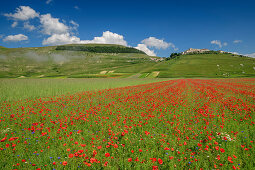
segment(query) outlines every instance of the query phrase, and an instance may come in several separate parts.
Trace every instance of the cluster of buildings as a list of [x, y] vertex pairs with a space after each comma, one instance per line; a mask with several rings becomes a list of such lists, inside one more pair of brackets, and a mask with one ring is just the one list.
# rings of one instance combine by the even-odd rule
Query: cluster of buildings
[[[206, 49], [197, 49], [189, 48], [189, 49], [181, 53], [182, 55], [192, 53], [203, 53], [211, 51], [212, 50]], [[220, 53], [224, 53], [226, 52], [219, 50], [221, 51], [217, 51]]]
[[159, 62], [164, 60], [164, 58], [151, 58], [153, 57], [150, 58], [152, 61]]

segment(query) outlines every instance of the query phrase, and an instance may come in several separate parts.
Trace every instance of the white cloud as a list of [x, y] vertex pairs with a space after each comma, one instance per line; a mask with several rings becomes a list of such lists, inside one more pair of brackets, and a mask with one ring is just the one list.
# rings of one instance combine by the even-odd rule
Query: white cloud
[[47, 4], [51, 3], [53, 0], [47, 0], [46, 3]]
[[170, 47], [172, 47], [175, 51], [179, 50], [173, 43], [169, 43]]
[[237, 44], [238, 43], [242, 43], [242, 40], [234, 40], [233, 43]]
[[243, 55], [238, 53], [238, 52], [229, 52], [229, 53], [237, 55]]
[[18, 24], [17, 20], [16, 22], [15, 20], [11, 26], [13, 28], [15, 28]]
[[246, 54], [244, 55], [250, 57], [255, 58], [255, 53], [250, 53], [252, 54]]
[[127, 42], [125, 41], [123, 36], [116, 33], [113, 33], [109, 31], [105, 31], [101, 37], [94, 37], [94, 39], [92, 40], [84, 40], [80, 42], [85, 44], [89, 43], [93, 43], [108, 44], [117, 44], [127, 46]]
[[75, 36], [72, 36], [68, 33], [64, 33], [66, 34], [54, 34], [48, 38], [43, 40], [42, 44], [45, 45], [56, 45], [71, 44], [78, 43], [82, 42], [79, 40], [81, 39]]
[[79, 26], [79, 24], [75, 22], [72, 20], [71, 19], [70, 24], [74, 25], [72, 26], [72, 30], [73, 29], [77, 31], [77, 30]]
[[35, 18], [35, 17], [39, 17], [39, 13], [38, 13], [33, 9], [28, 6], [20, 6], [18, 9], [17, 7], [15, 13], [4, 14], [4, 16], [8, 17], [14, 20], [23, 20], [23, 21]]
[[144, 52], [148, 55], [151, 56], [156, 56], [156, 55], [153, 50], [151, 50], [146, 46], [148, 45], [142, 44], [138, 44], [137, 47], [133, 47]]
[[236, 55], [240, 55], [250, 57], [255, 58], [255, 53], [245, 54], [241, 54], [237, 52], [228, 52]]
[[79, 24], [72, 20], [71, 19], [70, 23], [75, 26], [78, 27], [79, 27]]
[[148, 38], [143, 40], [142, 43], [149, 47], [154, 47], [158, 49], [166, 49], [170, 46], [174, 47], [175, 49], [175, 47], [172, 43], [168, 43], [163, 40], [158, 39], [154, 37], [150, 37]]
[[50, 15], [52, 14], [44, 14], [46, 15], [41, 15], [40, 18], [40, 23], [41, 23], [43, 28], [42, 32], [45, 34], [49, 35], [58, 34], [65, 34], [69, 32], [69, 27], [64, 24], [60, 22], [58, 18], [54, 18]]
[[85, 44], [97, 43], [104, 44], [117, 44], [127, 46], [127, 42], [125, 41], [123, 36], [115, 33], [109, 32], [111, 31], [106, 31], [105, 33], [104, 31], [102, 37], [94, 37], [94, 39], [92, 40], [79, 40], [81, 39], [75, 36], [71, 36], [70, 33], [58, 34], [54, 34], [50, 37], [46, 39], [43, 40], [43, 45], [53, 45], [72, 44], [76, 44], [74, 43]]
[[[30, 24], [27, 20], [37, 17], [39, 17], [40, 21], [40, 25], [41, 31], [44, 34], [49, 35], [49, 37], [43, 40], [42, 44], [45, 45], [55, 45], [71, 43], [81, 43], [86, 44], [91, 43], [112, 44], [117, 44], [127, 46], [127, 42], [125, 41], [123, 36], [109, 31], [105, 31], [101, 37], [95, 37], [91, 40], [80, 40], [80, 38], [75, 36], [73, 36], [73, 30], [77, 31], [79, 24], [71, 20], [69, 26], [65, 24], [66, 23], [59, 20], [61, 19], [52, 17], [48, 12], [48, 14], [40, 15], [34, 10], [28, 6], [20, 6], [20, 7], [16, 9], [16, 13], [12, 14], [3, 14], [6, 16], [12, 18], [15, 22], [14, 21], [13, 27], [17, 25], [17, 20], [22, 20], [28, 22], [24, 22], [24, 28], [29, 30], [31, 31], [35, 29], [35, 26]], [[76, 9], [79, 9], [79, 6], [75, 6]], [[45, 2], [49, 3], [52, 1], [47, 1]], [[8, 39], [7, 37], [6, 42]]]
[[16, 42], [21, 41], [28, 40], [28, 37], [22, 34], [19, 34], [15, 35], [11, 35], [7, 36], [2, 40], [5, 42]]
[[81, 9], [77, 6], [77, 5], [73, 7], [77, 10]]
[[221, 48], [224, 46], [227, 46], [227, 43], [225, 42], [223, 43], [219, 40], [212, 40], [211, 43], [212, 44], [218, 45], [220, 49]]
[[25, 22], [24, 24], [24, 28], [30, 31], [32, 31], [36, 28], [35, 27], [34, 25], [30, 25], [30, 23], [29, 22]]

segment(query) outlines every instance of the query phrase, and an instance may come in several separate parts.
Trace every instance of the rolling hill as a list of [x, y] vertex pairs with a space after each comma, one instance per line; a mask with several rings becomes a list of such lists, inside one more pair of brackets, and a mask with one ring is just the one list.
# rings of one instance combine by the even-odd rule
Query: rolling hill
[[159, 65], [155, 65], [152, 69], [148, 70], [151, 72], [156, 70], [161, 72], [158, 77], [164, 78], [169, 77], [183, 77], [187, 78], [196, 77], [221, 78], [247, 77], [255, 77], [255, 59], [248, 57], [241, 57], [241, 56], [228, 53], [218, 53], [214, 54], [196, 54], [182, 55], [177, 58], [169, 60]]
[[210, 78], [239, 77], [255, 77], [255, 58], [241, 57], [237, 55], [229, 54], [192, 54], [182, 55], [177, 58], [161, 61], [159, 57], [155, 57], [147, 56], [145, 53], [134, 48], [119, 45], [105, 44], [70, 44], [68, 45], [43, 47], [23, 48], [10, 48], [0, 47], [0, 78], [84, 78], [96, 78], [119, 77], [151, 78], [155, 77], [164, 78], [179, 78], [206, 77]]
[[33, 78], [54, 77], [82, 78], [101, 77], [126, 77], [140, 72], [144, 69], [154, 65], [157, 63], [151, 58], [158, 59], [160, 57], [152, 57], [148, 56], [143, 52], [133, 48], [118, 45], [96, 44], [77, 45], [71, 44], [70, 45], [42, 47], [34, 48], [0, 48], [0, 78], [6, 78], [29, 77]]

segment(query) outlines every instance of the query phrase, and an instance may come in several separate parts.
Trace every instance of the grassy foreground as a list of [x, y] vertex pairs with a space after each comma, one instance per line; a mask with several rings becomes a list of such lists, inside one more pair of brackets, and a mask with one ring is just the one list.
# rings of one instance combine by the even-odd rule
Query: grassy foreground
[[136, 85], [168, 80], [170, 79], [148, 79], [128, 78], [124, 78], [118, 79], [120, 78], [108, 79], [104, 78], [100, 79], [95, 79], [91, 78], [89, 79], [0, 79], [0, 102], [14, 100], [18, 100], [31, 98], [33, 99], [42, 97], [46, 97], [71, 93], [74, 93], [84, 91], [104, 89]]
[[53, 97], [30, 100], [22, 100], [18, 102], [9, 102], [0, 104], [0, 169], [98, 169], [235, 169], [254, 169], [255, 165], [254, 143], [255, 137], [254, 119], [255, 107], [254, 103], [255, 93], [254, 79], [216, 79], [212, 80], [192, 79], [180, 79], [141, 85], [95, 91], [82, 92], [58, 97]]

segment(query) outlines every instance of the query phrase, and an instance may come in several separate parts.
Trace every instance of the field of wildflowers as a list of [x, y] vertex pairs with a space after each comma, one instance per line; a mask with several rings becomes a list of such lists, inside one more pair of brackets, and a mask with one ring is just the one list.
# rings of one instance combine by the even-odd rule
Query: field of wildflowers
[[81, 92], [70, 95], [6, 102], [0, 103], [0, 169], [113, 169], [251, 169], [255, 168], [254, 145], [255, 131], [254, 124], [255, 102], [255, 79], [178, 79], [141, 85], [94, 91]]

